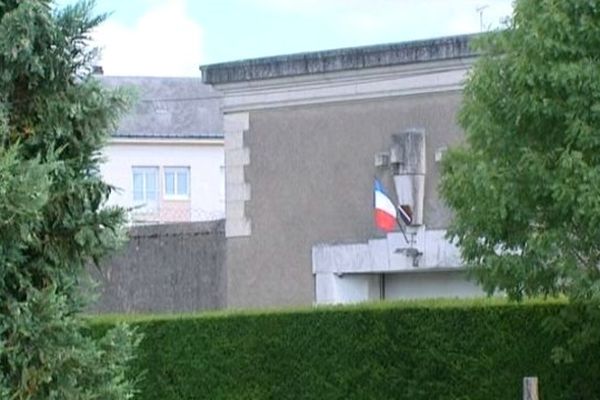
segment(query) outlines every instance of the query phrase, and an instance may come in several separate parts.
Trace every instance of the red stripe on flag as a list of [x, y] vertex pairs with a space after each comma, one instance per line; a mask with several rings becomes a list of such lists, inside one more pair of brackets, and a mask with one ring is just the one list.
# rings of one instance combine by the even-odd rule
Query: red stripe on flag
[[377, 227], [382, 230], [386, 232], [390, 232], [394, 230], [396, 226], [397, 221], [396, 221], [395, 217], [379, 209], [375, 209], [375, 222]]

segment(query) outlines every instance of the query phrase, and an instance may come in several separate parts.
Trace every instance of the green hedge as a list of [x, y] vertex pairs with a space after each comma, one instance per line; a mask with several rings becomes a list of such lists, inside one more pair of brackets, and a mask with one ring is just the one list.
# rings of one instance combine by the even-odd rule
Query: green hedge
[[[542, 321], [566, 306], [560, 304], [498, 305], [457, 302], [440, 306], [434, 303], [415, 303], [307, 310], [301, 311], [150, 318], [133, 322], [145, 336], [133, 371], [146, 370], [139, 398], [144, 400], [221, 399], [424, 399], [521, 399], [521, 380], [525, 376], [539, 376], [542, 399], [594, 399], [600, 394], [600, 365], [594, 353], [582, 364], [554, 365], [550, 360], [550, 350], [564, 338], [550, 336], [541, 329]], [[111, 318], [95, 321], [91, 327], [98, 333], [115, 321]]]

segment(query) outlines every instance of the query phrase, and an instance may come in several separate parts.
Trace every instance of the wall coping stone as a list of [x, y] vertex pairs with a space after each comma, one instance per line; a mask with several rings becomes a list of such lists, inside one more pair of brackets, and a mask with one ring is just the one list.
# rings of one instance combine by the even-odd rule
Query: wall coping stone
[[128, 235], [131, 238], [151, 237], [162, 236], [195, 235], [225, 235], [225, 222], [224, 218], [219, 220], [198, 222], [182, 223], [147, 225], [138, 225], [130, 228]]
[[477, 53], [471, 49], [470, 43], [477, 34], [469, 34], [406, 42], [320, 51], [236, 61], [200, 66], [203, 82], [209, 84], [221, 84], [278, 78], [333, 72], [392, 66], [425, 62], [477, 57]]

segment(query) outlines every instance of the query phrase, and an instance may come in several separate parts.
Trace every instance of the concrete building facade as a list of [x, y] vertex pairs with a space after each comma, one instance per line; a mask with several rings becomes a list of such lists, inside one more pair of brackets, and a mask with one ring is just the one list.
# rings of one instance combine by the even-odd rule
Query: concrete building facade
[[[225, 136], [227, 273], [227, 305], [234, 308], [348, 302], [382, 298], [480, 295], [480, 290], [465, 279], [457, 250], [443, 238], [450, 215], [438, 197], [439, 162], [444, 150], [460, 141], [462, 133], [456, 122], [463, 81], [476, 56], [469, 48], [470, 35], [431, 40], [283, 56], [212, 65], [202, 67], [203, 81], [223, 93], [223, 115]], [[408, 228], [409, 244], [399, 231], [385, 235], [376, 229], [373, 222], [373, 180], [376, 175], [393, 194], [396, 181], [394, 172], [374, 160], [391, 156], [394, 136], [409, 131], [421, 132], [423, 136], [422, 222]]]

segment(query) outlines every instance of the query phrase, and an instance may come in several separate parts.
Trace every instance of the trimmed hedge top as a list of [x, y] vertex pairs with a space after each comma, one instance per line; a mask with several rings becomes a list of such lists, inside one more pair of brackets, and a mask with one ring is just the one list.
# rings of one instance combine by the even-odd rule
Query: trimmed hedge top
[[555, 315], [567, 306], [559, 302], [539, 302], [516, 305], [498, 301], [436, 301], [432, 302], [409, 302], [277, 312], [221, 313], [198, 316], [188, 315], [169, 317], [103, 317], [93, 320], [92, 330], [98, 334], [117, 321], [131, 321], [145, 336], [133, 369], [146, 371], [139, 398], [144, 400], [215, 399], [483, 399], [518, 399], [521, 395], [521, 381], [524, 376], [539, 376], [541, 396], [544, 400], [592, 398], [600, 391], [600, 380], [596, 383], [600, 370], [600, 364], [592, 354], [583, 364], [556, 365], [550, 361], [550, 350], [566, 338], [548, 335], [541, 327], [545, 319]]

